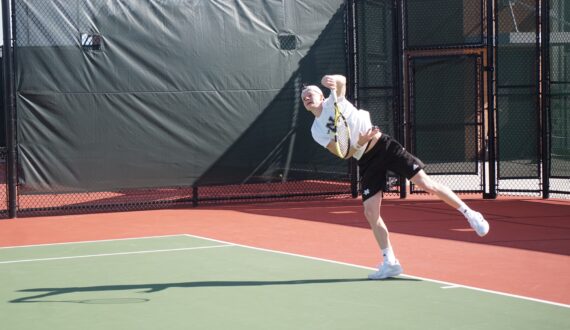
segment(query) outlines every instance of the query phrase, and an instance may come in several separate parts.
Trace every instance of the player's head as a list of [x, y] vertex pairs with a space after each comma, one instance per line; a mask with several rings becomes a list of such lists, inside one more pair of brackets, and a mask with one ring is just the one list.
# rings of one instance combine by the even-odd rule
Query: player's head
[[320, 108], [324, 99], [324, 95], [321, 89], [315, 85], [309, 85], [304, 87], [301, 93], [301, 98], [306, 109], [310, 111]]

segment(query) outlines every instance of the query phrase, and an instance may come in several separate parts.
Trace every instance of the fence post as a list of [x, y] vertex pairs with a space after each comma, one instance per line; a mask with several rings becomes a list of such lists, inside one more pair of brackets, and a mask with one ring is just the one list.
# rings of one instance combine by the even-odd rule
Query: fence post
[[[405, 62], [404, 58], [405, 54], [404, 26], [405, 22], [403, 14], [403, 1], [399, 0], [394, 0], [393, 3], [393, 39], [394, 37], [393, 53], [396, 70], [395, 70], [393, 79], [394, 83], [394, 131], [395, 137], [402, 145], [406, 146], [406, 120], [404, 102], [404, 68]], [[403, 199], [407, 197], [407, 181], [405, 177], [400, 176], [399, 181], [400, 198]]]
[[10, 0], [2, 0], [3, 41], [3, 68], [4, 74], [2, 78], [4, 86], [4, 97], [3, 104], [5, 112], [6, 134], [6, 158], [7, 196], [7, 205], [9, 218], [16, 218], [17, 214], [17, 195], [16, 185], [17, 181], [16, 172], [16, 148], [15, 125], [15, 106], [14, 83], [13, 58], [13, 53], [11, 25], [11, 18]]
[[542, 198], [549, 198], [550, 188], [550, 156], [551, 152], [550, 147], [550, 56], [550, 39], [549, 0], [541, 0], [541, 9], [539, 13], [540, 25], [540, 38], [541, 42], [539, 43], [540, 51], [540, 64], [541, 70], [540, 79], [541, 101], [540, 105], [541, 113], [541, 153], [542, 169]]
[[[347, 52], [346, 56], [347, 62], [347, 78], [350, 83], [350, 89], [347, 89], [347, 94], [354, 100], [358, 100], [357, 87], [357, 83], [358, 79], [357, 74], [357, 64], [356, 66], [357, 58], [356, 41], [355, 39], [357, 35], [356, 12], [357, 3], [353, 0], [347, 1], [347, 5], [345, 13], [346, 29], [346, 36]], [[350, 182], [350, 188], [352, 198], [358, 198], [359, 171], [356, 160], [352, 159], [347, 162], [348, 166], [348, 171]]]
[[487, 64], [486, 68], [487, 74], [487, 83], [488, 115], [487, 121], [488, 125], [487, 153], [487, 157], [489, 172], [488, 185], [488, 191], [487, 193], [484, 188], [483, 198], [488, 199], [493, 199], [497, 197], [496, 176], [496, 167], [495, 134], [496, 130], [495, 115], [495, 55], [494, 53], [496, 49], [495, 6], [495, 0], [488, 0], [487, 13]]

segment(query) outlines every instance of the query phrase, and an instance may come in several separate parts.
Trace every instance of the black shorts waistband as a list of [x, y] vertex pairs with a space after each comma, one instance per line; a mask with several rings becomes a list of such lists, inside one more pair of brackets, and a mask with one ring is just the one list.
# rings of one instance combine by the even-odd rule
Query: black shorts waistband
[[375, 145], [369, 150], [365, 153], [363, 155], [359, 160], [358, 163], [360, 165], [365, 163], [374, 157], [379, 149], [384, 148], [389, 142], [392, 138], [388, 135], [384, 133], [382, 133], [381, 137], [380, 137]]

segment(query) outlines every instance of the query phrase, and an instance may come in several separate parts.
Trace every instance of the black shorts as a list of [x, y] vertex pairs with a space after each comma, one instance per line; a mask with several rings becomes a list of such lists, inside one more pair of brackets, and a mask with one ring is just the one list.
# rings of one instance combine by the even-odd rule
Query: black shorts
[[408, 179], [412, 178], [416, 174], [425, 167], [423, 162], [405, 150], [400, 143], [383, 133], [381, 137], [374, 147], [363, 155], [358, 162], [360, 171], [363, 201], [373, 196], [380, 191], [385, 191], [387, 171], [391, 171]]

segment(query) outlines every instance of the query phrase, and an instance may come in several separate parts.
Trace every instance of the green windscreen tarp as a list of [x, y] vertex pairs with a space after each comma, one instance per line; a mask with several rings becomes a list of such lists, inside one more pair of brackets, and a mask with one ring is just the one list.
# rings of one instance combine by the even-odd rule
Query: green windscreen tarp
[[299, 96], [301, 83], [318, 83], [322, 75], [328, 73], [344, 73], [346, 69], [344, 18], [344, 0], [314, 1], [270, 0], [266, 1], [130, 0], [15, 0], [17, 114], [18, 128], [19, 184], [22, 192], [104, 191], [113, 189], [225, 184], [320, 178], [328, 175], [330, 180], [346, 174], [346, 164], [323, 156], [328, 152], [311, 140], [309, 129], [313, 118], [302, 106]]

